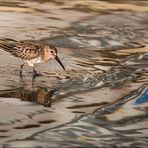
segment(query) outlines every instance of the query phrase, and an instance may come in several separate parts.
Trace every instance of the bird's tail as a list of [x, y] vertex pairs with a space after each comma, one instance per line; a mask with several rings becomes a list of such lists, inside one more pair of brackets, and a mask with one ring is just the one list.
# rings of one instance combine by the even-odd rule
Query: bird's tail
[[0, 48], [1, 48], [6, 51], [9, 52], [14, 46], [14, 44], [16, 41], [12, 39], [8, 38], [0, 38]]

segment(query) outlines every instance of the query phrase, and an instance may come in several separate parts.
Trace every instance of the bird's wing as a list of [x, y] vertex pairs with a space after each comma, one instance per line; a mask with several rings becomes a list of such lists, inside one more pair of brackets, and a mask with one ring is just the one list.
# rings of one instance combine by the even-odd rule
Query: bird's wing
[[8, 41], [0, 41], [0, 47], [4, 49], [6, 51], [15, 56], [24, 60], [30, 60], [36, 58], [40, 56], [42, 50], [41, 50], [43, 46], [44, 45], [39, 42], [34, 40], [25, 40], [23, 41], [14, 42], [10, 41], [12, 42]]

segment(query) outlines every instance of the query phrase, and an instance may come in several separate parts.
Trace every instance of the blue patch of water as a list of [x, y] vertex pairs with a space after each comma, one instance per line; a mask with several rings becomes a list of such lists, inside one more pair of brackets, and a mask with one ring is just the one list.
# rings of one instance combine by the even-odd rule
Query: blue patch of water
[[135, 102], [136, 106], [138, 104], [142, 104], [148, 102], [148, 88], [146, 88], [140, 97], [139, 96]]

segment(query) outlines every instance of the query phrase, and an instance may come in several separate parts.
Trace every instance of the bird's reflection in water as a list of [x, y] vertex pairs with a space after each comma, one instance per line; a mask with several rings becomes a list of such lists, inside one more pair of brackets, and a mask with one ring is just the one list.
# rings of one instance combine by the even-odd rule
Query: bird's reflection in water
[[50, 107], [51, 105], [51, 98], [53, 95], [55, 91], [56, 90], [50, 89], [50, 90], [46, 87], [41, 85], [39, 86], [35, 85], [35, 83], [36, 79], [32, 79], [32, 81], [25, 81], [23, 77], [21, 77], [20, 80], [20, 87], [16, 88], [18, 89], [5, 90], [5, 91], [0, 93], [0, 97], [14, 98], [18, 98], [22, 100], [23, 101], [36, 102], [37, 104], [41, 104], [45, 106]]

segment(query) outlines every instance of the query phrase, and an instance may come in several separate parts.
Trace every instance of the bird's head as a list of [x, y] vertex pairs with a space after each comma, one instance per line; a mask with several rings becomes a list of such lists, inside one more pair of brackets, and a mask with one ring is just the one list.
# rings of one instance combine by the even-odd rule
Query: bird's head
[[51, 59], [56, 59], [57, 62], [61, 65], [64, 70], [65, 70], [65, 68], [61, 61], [60, 60], [57, 55], [57, 50], [55, 46], [50, 44], [51, 45], [46, 44], [48, 45], [44, 45], [44, 52], [43, 56], [44, 54], [43, 58], [45, 62], [49, 61]]

